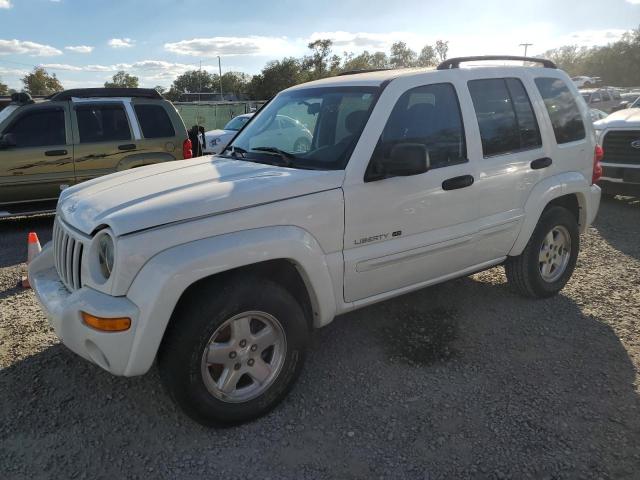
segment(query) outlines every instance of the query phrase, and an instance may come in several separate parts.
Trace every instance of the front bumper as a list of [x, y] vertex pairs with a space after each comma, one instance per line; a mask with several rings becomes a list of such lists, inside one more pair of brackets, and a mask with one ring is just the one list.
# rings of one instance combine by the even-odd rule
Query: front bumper
[[631, 165], [609, 164], [603, 162], [603, 175], [598, 183], [604, 192], [608, 194], [635, 195], [640, 195], [640, 165]]
[[[67, 289], [60, 279], [54, 265], [52, 244], [49, 242], [29, 266], [29, 282], [51, 325], [64, 345], [77, 354], [115, 375], [124, 375], [129, 359], [139, 315], [139, 308], [126, 297], [114, 297], [97, 291], [86, 286], [72, 292]], [[82, 311], [101, 317], [130, 317], [132, 322], [128, 331], [108, 333], [99, 331], [85, 325], [81, 317]]]

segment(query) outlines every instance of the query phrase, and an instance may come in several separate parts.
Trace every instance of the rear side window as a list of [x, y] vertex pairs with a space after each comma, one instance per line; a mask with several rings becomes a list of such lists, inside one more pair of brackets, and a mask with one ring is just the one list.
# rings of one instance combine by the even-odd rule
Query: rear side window
[[82, 105], [76, 107], [76, 113], [80, 138], [80, 143], [89, 143], [115, 141], [130, 140], [131, 136], [129, 124], [126, 114], [122, 105], [116, 104], [105, 104], [101, 105]]
[[136, 105], [134, 108], [144, 137], [148, 139], [157, 138], [170, 137], [175, 136], [175, 131], [168, 115], [164, 108], [159, 105]]
[[540, 147], [542, 144], [538, 124], [526, 91], [520, 80], [515, 78], [491, 79], [473, 80], [468, 82], [469, 90], [472, 97], [480, 131], [484, 156], [486, 157]]
[[576, 102], [571, 92], [563, 80], [552, 78], [536, 78], [535, 82], [540, 93], [543, 99], [551, 120], [557, 144], [562, 144], [583, 139], [585, 138], [585, 129], [581, 115]]
[[406, 92], [399, 98], [385, 126], [373, 155], [372, 165], [390, 157], [391, 151], [396, 144], [403, 143], [415, 143], [424, 144], [429, 154], [431, 168], [439, 168], [466, 162], [466, 146], [463, 125], [457, 96], [453, 86], [447, 83], [417, 87]]
[[54, 109], [46, 109], [29, 112], [19, 117], [4, 133], [11, 133], [15, 135], [16, 141], [16, 147], [38, 147], [62, 145], [66, 144], [65, 126], [64, 111], [59, 108]]

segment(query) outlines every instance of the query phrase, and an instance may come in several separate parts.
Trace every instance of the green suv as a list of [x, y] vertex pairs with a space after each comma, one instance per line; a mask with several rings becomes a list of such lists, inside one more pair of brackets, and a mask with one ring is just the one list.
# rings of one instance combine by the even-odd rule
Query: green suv
[[0, 218], [37, 212], [53, 210], [61, 190], [71, 185], [110, 173], [146, 165], [192, 157], [191, 142], [181, 118], [171, 103], [163, 99], [156, 90], [131, 88], [91, 88], [69, 90], [55, 94], [43, 101], [34, 102], [26, 93], [13, 94], [11, 103], [0, 112]]

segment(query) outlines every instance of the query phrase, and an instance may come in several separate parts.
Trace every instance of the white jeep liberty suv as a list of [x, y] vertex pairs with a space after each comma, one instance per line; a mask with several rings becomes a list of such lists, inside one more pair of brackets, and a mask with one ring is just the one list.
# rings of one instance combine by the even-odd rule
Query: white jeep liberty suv
[[[342, 75], [289, 88], [270, 101], [241, 129], [221, 155], [159, 164], [109, 175], [66, 189], [59, 199], [52, 240], [30, 265], [29, 279], [59, 338], [73, 351], [115, 375], [131, 376], [145, 374], [156, 360], [166, 389], [189, 416], [206, 425], [242, 422], [266, 413], [285, 397], [301, 371], [311, 330], [328, 324], [337, 315], [433, 284], [503, 264], [510, 283], [527, 297], [549, 297], [563, 288], [575, 268], [581, 234], [594, 219], [599, 205], [599, 149], [586, 105], [568, 76], [547, 60], [500, 56], [451, 59], [434, 69], [391, 70]], [[277, 129], [281, 114], [294, 119], [313, 135], [307, 150], [291, 152], [278, 143], [278, 135], [261, 135], [267, 129]], [[537, 62], [543, 66], [479, 66], [461, 69], [460, 62], [489, 59]]]

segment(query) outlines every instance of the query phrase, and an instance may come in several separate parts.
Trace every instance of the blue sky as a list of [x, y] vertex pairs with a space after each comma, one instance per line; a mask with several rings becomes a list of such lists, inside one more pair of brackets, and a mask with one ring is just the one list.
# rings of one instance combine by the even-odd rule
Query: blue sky
[[199, 66], [217, 72], [217, 55], [221, 55], [223, 71], [234, 70], [257, 74], [267, 61], [289, 55], [300, 56], [306, 53], [306, 44], [317, 37], [334, 39], [334, 53], [385, 50], [395, 41], [403, 40], [416, 50], [439, 39], [450, 40], [450, 56], [497, 53], [521, 54], [521, 42], [531, 42], [530, 55], [565, 44], [602, 45], [615, 40], [624, 32], [640, 25], [640, 0], [523, 1], [483, 0], [408, 0], [395, 2], [376, 0], [271, 1], [123, 0], [0, 0], [0, 79], [14, 88], [21, 88], [20, 77], [38, 64], [57, 74], [65, 87], [100, 86], [120, 68], [139, 76], [142, 86], [170, 85], [174, 76]]

